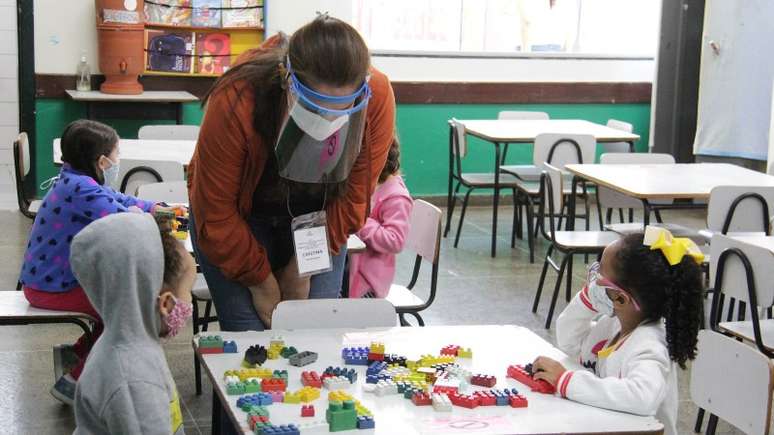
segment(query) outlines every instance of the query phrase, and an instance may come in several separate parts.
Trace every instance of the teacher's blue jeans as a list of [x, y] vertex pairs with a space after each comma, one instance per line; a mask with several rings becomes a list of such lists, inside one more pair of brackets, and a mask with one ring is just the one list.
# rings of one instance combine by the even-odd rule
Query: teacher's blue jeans
[[[217, 313], [221, 331], [229, 331], [264, 330], [265, 328], [253, 306], [249, 288], [236, 281], [226, 278], [218, 267], [210, 263], [197, 246], [194, 228], [194, 210], [190, 210], [190, 218], [189, 227], [196, 258], [209, 288]], [[251, 218], [247, 221], [253, 236], [265, 249], [273, 270], [277, 270], [287, 264], [294, 251], [290, 230], [290, 218]], [[346, 244], [340, 250], [338, 255], [332, 257], [332, 271], [316, 275], [311, 277], [309, 298], [338, 298], [340, 294], [346, 256]]]

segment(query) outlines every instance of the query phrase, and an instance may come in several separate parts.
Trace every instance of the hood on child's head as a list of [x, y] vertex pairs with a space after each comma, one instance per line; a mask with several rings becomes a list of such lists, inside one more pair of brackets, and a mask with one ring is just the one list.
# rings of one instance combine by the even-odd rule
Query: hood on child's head
[[71, 247], [70, 263], [74, 274], [105, 324], [104, 336], [110, 336], [112, 341], [135, 341], [146, 339], [158, 340], [161, 325], [157, 304], [163, 279], [164, 259], [159, 227], [150, 214], [118, 213], [97, 220], [90, 224], [74, 237]]

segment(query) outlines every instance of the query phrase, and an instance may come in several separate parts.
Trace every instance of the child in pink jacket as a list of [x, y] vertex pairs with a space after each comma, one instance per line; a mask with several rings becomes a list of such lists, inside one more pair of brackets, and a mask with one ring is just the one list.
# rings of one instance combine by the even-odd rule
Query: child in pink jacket
[[380, 175], [378, 184], [371, 200], [371, 212], [364, 225], [357, 235], [365, 244], [367, 248], [365, 252], [351, 256], [349, 282], [349, 294], [351, 298], [370, 297], [386, 298], [395, 275], [395, 254], [402, 252], [409, 227], [409, 222], [413, 201], [400, 174], [400, 146], [396, 135], [389, 151], [387, 161]]

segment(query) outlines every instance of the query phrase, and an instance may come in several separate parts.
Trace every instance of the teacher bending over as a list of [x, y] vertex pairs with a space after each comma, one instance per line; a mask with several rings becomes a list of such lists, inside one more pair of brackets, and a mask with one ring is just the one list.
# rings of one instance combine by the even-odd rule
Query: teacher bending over
[[259, 48], [242, 55], [236, 65], [218, 80], [203, 100], [206, 108], [196, 149], [188, 169], [193, 245], [213, 298], [222, 331], [259, 330], [269, 326], [273, 309], [282, 299], [337, 298], [340, 291], [348, 236], [363, 226], [371, 196], [383, 167], [394, 132], [395, 101], [388, 77], [371, 67], [368, 47], [354, 28], [339, 20], [323, 15], [296, 31], [288, 40], [282, 34], [271, 38]]

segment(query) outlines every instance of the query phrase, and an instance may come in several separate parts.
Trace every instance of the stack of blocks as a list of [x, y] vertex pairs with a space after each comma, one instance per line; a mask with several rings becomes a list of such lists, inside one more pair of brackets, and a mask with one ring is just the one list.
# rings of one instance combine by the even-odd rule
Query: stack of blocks
[[371, 361], [383, 361], [384, 359], [385, 347], [383, 343], [379, 342], [372, 342], [369, 349], [368, 360]]
[[285, 346], [284, 340], [279, 336], [272, 337], [268, 351], [268, 359], [272, 360], [279, 358], [282, 351]]
[[317, 388], [322, 388], [322, 381], [319, 375], [314, 371], [303, 371], [301, 377], [302, 385]]
[[[530, 387], [532, 391], [548, 394], [554, 394], [556, 390], [554, 386], [541, 379], [537, 380], [533, 378], [531, 371], [526, 370], [524, 367], [517, 365], [510, 365], [507, 370], [507, 376], [516, 380]], [[531, 368], [530, 364], [527, 368]]]
[[329, 406], [326, 412], [326, 420], [329, 424], [329, 432], [335, 432], [356, 429], [357, 427], [357, 416], [353, 401], [348, 400], [343, 402], [335, 401], [329, 402]]
[[198, 349], [200, 354], [232, 353], [237, 353], [237, 347], [235, 341], [224, 341], [222, 337], [218, 335], [214, 335], [210, 336], [200, 336], [198, 340]]

